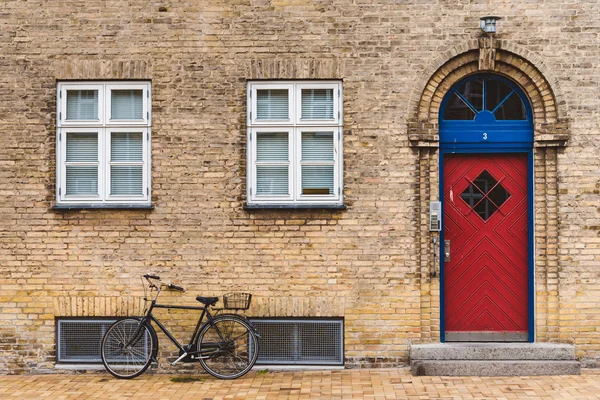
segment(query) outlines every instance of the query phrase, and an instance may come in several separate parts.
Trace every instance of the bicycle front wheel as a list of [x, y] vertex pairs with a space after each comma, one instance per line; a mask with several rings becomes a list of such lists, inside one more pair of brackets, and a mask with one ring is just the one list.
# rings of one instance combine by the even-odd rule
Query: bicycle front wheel
[[140, 320], [134, 319], [123, 319], [116, 322], [110, 326], [103, 338], [101, 346], [101, 355], [102, 361], [109, 373], [118, 378], [123, 379], [130, 379], [138, 376], [144, 372], [150, 365], [152, 361], [153, 351], [157, 345], [156, 335], [147, 324], [140, 326]]
[[199, 334], [197, 345], [201, 364], [208, 373], [220, 379], [234, 379], [245, 375], [254, 365], [258, 356], [258, 340], [251, 326], [242, 318], [230, 315], [215, 317], [212, 324], [208, 322]]

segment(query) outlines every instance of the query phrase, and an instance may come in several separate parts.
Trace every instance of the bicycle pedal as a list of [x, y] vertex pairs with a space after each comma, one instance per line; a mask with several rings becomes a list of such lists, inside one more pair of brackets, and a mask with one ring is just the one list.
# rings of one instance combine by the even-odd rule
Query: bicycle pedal
[[183, 358], [180, 357], [184, 355], [184, 352], [180, 350], [179, 353], [180, 360], [179, 358], [176, 362], [191, 363], [193, 363], [197, 361], [197, 356], [189, 354], [186, 353], [192, 350], [191, 349], [190, 346], [186, 345], [182, 347], [184, 347], [186, 354]]

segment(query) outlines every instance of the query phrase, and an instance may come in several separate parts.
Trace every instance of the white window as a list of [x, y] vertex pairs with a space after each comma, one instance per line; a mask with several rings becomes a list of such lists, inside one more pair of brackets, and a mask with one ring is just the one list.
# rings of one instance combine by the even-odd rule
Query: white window
[[150, 100], [150, 82], [64, 82], [57, 85], [57, 164], [56, 200], [58, 205], [105, 205], [109, 206], [150, 205], [150, 135], [151, 123]]
[[342, 87], [340, 82], [267, 82], [261, 81], [248, 83], [248, 103], [247, 196], [249, 205], [279, 205], [314, 206], [343, 205], [342, 182]]

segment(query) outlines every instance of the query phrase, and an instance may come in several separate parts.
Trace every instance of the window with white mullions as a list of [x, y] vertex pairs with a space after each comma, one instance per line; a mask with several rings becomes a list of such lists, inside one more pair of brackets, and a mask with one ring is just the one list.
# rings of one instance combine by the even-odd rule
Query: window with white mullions
[[150, 123], [149, 118], [149, 85], [145, 84], [132, 84], [127, 85], [117, 84], [112, 84], [106, 85], [107, 107], [106, 123], [110, 125], [147, 125]]
[[144, 182], [144, 147], [143, 132], [110, 132], [110, 152], [111, 156], [109, 169], [110, 179], [110, 196], [143, 196]]
[[322, 88], [318, 89], [312, 88], [301, 89], [301, 120], [332, 120], [334, 117], [334, 113], [333, 88]]
[[299, 83], [295, 85], [295, 90], [296, 112], [297, 118], [296, 123], [299, 125], [336, 125], [341, 126], [341, 84], [337, 83], [331, 83], [315, 82], [313, 83]]
[[257, 89], [257, 107], [256, 119], [261, 121], [270, 120], [289, 120], [289, 89]]
[[342, 191], [341, 90], [341, 82], [249, 82], [248, 89], [248, 125], [249, 129], [248, 144], [248, 203], [257, 205], [266, 204], [343, 205]]
[[129, 205], [150, 203], [150, 82], [65, 82], [58, 84], [57, 152], [57, 204], [75, 205], [80, 204], [115, 204]]
[[319, 195], [334, 195], [335, 158], [334, 157], [334, 132], [301, 132], [301, 160], [300, 164], [301, 182], [301, 194], [306, 196]]
[[255, 152], [256, 156], [255, 165], [256, 187], [256, 196], [282, 196], [289, 197], [291, 193], [290, 186], [290, 132], [260, 131], [256, 131], [255, 135], [256, 148]]
[[95, 121], [99, 119], [98, 98], [98, 90], [66, 90], [66, 102], [67, 106], [66, 113], [66, 119], [70, 121], [85, 120]]
[[248, 97], [249, 98], [248, 107], [249, 125], [269, 126], [270, 125], [284, 125], [292, 123], [294, 117], [293, 100], [293, 85], [280, 83], [272, 84], [255, 83], [249, 86]]
[[66, 149], [65, 171], [66, 191], [65, 195], [70, 196], [92, 196], [97, 197], [99, 194], [99, 144], [97, 132], [66, 132]]
[[143, 90], [113, 90], [111, 96], [111, 120], [143, 120]]

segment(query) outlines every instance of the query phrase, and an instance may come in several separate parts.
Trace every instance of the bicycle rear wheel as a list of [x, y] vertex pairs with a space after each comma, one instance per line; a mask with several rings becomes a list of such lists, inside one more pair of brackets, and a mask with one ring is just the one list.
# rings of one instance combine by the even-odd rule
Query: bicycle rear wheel
[[110, 326], [103, 338], [101, 346], [101, 355], [102, 361], [109, 373], [118, 378], [123, 379], [130, 379], [138, 376], [144, 372], [151, 364], [155, 348], [157, 348], [157, 338], [153, 329], [146, 324], [140, 327], [140, 320], [134, 319], [123, 319], [116, 322]]
[[208, 322], [200, 332], [197, 343], [197, 348], [200, 353], [200, 362], [205, 370], [210, 374], [220, 379], [234, 379], [245, 375], [254, 365], [258, 356], [258, 340], [251, 326], [242, 318], [230, 315], [223, 315], [215, 318], [212, 324]]

